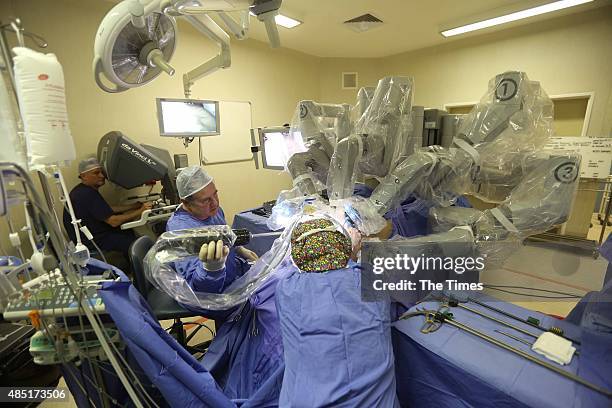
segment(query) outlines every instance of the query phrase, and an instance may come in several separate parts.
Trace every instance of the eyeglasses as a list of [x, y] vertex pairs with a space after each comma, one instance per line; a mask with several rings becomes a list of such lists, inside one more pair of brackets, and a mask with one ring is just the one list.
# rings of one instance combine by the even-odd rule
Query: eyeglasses
[[202, 206], [210, 206], [212, 202], [213, 198], [218, 201], [218, 190], [215, 190], [215, 191], [212, 196], [204, 198], [194, 198], [193, 197], [192, 202]]

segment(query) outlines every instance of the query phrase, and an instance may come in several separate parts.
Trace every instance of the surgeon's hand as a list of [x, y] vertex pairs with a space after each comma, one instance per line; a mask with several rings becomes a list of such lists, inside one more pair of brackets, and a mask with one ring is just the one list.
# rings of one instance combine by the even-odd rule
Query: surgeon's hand
[[199, 258], [202, 262], [205, 269], [210, 272], [218, 271], [224, 268], [226, 259], [229, 252], [229, 248], [223, 244], [222, 239], [217, 241], [212, 241], [212, 242], [203, 244], [200, 250], [199, 254]]
[[146, 203], [141, 203], [139, 209], [138, 209], [140, 213], [141, 213], [147, 210], [152, 209], [153, 205], [153, 203], [149, 202], [144, 202]]
[[236, 249], [236, 253], [237, 252], [239, 256], [248, 261], [252, 261], [253, 262], [257, 260], [258, 259], [258, 255], [254, 252], [246, 248], [241, 246]]

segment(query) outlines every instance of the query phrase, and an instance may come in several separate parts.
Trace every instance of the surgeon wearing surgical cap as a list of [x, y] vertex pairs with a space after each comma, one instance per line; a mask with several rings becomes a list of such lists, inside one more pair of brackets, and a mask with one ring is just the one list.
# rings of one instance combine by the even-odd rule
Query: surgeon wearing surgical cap
[[[247, 261], [253, 261], [257, 259], [257, 254], [243, 247], [229, 248], [219, 241], [203, 245], [200, 251], [199, 258], [175, 264], [175, 268], [187, 281], [194, 291], [213, 293], [220, 293], [237, 278], [245, 273], [250, 267]], [[190, 166], [182, 170], [177, 177], [176, 184], [181, 203], [167, 223], [166, 230], [170, 231], [197, 228], [213, 225], [227, 225], [223, 210], [220, 205], [217, 188], [211, 176], [199, 166]]]
[[331, 407], [398, 407], [390, 324], [390, 306], [388, 302], [364, 302], [361, 298], [361, 277], [359, 264], [352, 261], [352, 243], [349, 233], [335, 221], [327, 218], [316, 218], [303, 221], [294, 228], [291, 235], [291, 259], [297, 268], [289, 275], [280, 280], [276, 288], [276, 303], [283, 341], [285, 367], [278, 406]]
[[[125, 205], [109, 205], [98, 190], [105, 184], [106, 177], [102, 167], [95, 157], [88, 157], [81, 161], [78, 167], [80, 183], [72, 189], [69, 195], [76, 219], [80, 221], [81, 226], [85, 226], [93, 236], [93, 240], [100, 249], [108, 262], [130, 274], [130, 265], [128, 259], [128, 249], [136, 238], [132, 230], [121, 230], [121, 224], [140, 218], [142, 212], [152, 207], [151, 203], [143, 203], [137, 202]], [[65, 208], [63, 216], [63, 221], [65, 229], [72, 241], [76, 243], [75, 230], [69, 212]], [[88, 240], [84, 238], [83, 242], [91, 250], [98, 249]]]

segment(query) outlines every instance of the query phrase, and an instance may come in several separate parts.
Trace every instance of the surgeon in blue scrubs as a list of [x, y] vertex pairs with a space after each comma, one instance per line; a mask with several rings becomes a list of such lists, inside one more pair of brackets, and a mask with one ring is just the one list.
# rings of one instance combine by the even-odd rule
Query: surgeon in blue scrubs
[[[224, 311], [198, 310], [204, 316], [215, 319], [218, 325], [216, 335], [201, 363], [212, 375], [227, 397], [235, 400], [246, 399], [257, 402], [256, 406], [273, 406], [277, 405], [283, 369], [282, 346], [274, 302], [275, 279], [269, 279], [268, 283], [241, 306]], [[220, 293], [238, 278], [248, 271], [250, 265], [247, 261], [257, 259], [257, 254], [242, 247], [230, 248], [214, 242], [202, 246], [198, 257], [192, 257], [174, 264], [175, 270], [183, 276], [193, 290], [197, 292]], [[177, 178], [177, 189], [182, 202], [167, 223], [167, 231], [227, 224], [223, 211], [220, 206], [217, 189], [212, 179], [199, 165], [184, 168]]]
[[303, 221], [295, 227], [291, 235], [291, 258], [295, 266], [288, 275], [280, 279], [276, 289], [276, 303], [283, 344], [285, 366], [278, 405], [282, 407], [400, 407], [397, 398], [391, 332], [389, 303], [384, 301], [372, 302], [364, 301], [361, 296], [361, 270], [359, 265], [350, 259], [354, 256], [350, 234], [330, 219], [319, 218]]
[[[204, 171], [200, 166], [191, 166], [182, 170], [178, 176], [176, 183], [181, 203], [175, 212], [167, 222], [166, 230], [170, 231], [203, 227], [213, 225], [227, 225], [223, 210], [220, 206], [217, 189], [211, 176]], [[237, 278], [245, 273], [249, 268], [248, 261], [253, 261], [257, 259], [257, 254], [245, 248], [239, 247], [230, 249], [223, 246], [216, 250], [216, 243], [210, 243], [212, 254], [208, 255], [208, 248], [202, 248], [200, 259], [196, 258], [175, 265], [176, 269], [187, 281], [195, 291], [214, 293], [220, 293]]]

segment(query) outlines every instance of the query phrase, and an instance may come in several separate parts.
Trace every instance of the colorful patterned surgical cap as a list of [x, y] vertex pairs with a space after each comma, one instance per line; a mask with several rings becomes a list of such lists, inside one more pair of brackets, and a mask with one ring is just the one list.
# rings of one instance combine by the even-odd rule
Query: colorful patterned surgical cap
[[340, 269], [346, 267], [352, 252], [352, 248], [351, 239], [343, 234], [330, 220], [321, 218], [303, 222], [297, 225], [292, 232], [291, 239], [291, 256], [296, 266], [303, 272], [325, 272], [331, 270]]

